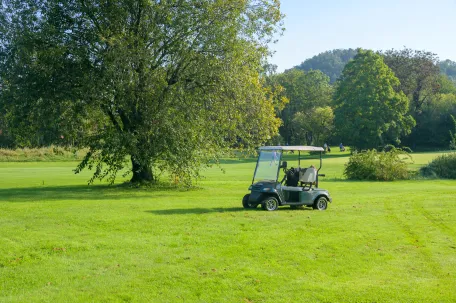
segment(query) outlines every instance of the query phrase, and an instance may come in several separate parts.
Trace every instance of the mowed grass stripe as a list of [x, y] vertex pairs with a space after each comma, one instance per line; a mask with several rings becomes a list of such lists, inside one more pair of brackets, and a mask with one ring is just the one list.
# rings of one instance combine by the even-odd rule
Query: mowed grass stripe
[[[330, 191], [334, 201], [324, 213], [307, 209], [294, 210], [284, 207], [275, 212], [242, 209], [241, 199], [250, 184], [256, 162], [232, 159], [224, 165], [225, 175], [216, 167], [206, 170], [206, 178], [190, 191], [167, 189], [136, 190], [123, 187], [98, 185], [88, 187], [84, 185], [91, 174], [73, 175], [71, 171], [75, 163], [51, 163], [51, 171], [46, 163], [14, 163], [0, 164], [0, 173], [7, 168], [9, 177], [0, 184], [0, 302], [300, 302], [454, 302], [456, 285], [455, 206], [456, 180], [416, 180], [393, 182], [349, 182], [342, 179], [343, 165], [347, 158], [339, 157], [323, 162], [323, 172], [328, 176], [320, 180], [322, 187]], [[23, 175], [30, 164], [34, 174]], [[427, 154], [420, 161], [424, 162], [435, 155]]]

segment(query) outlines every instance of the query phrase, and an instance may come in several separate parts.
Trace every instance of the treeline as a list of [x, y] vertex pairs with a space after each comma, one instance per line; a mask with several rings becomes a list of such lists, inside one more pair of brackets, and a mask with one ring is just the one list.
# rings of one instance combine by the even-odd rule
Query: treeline
[[[298, 144], [317, 145], [342, 143], [356, 148], [376, 148], [389, 144], [409, 147], [413, 149], [445, 149], [450, 147], [450, 143], [453, 139], [449, 131], [455, 131], [454, 118], [456, 114], [456, 62], [449, 60], [439, 61], [438, 57], [433, 53], [405, 48], [401, 50], [390, 50], [379, 52], [349, 49], [342, 49], [328, 51], [308, 59], [294, 68], [278, 74], [270, 66], [263, 78], [263, 85], [268, 96], [275, 104], [276, 116], [281, 119], [280, 133], [269, 142], [273, 144]], [[40, 121], [39, 126], [30, 124], [30, 114], [21, 116], [22, 107], [27, 106], [27, 102], [17, 105], [13, 116], [5, 110], [0, 117], [0, 147], [11, 148], [30, 146], [80, 146], [83, 139], [100, 131], [100, 121], [107, 119], [89, 107], [81, 105], [79, 110], [69, 109], [71, 105], [59, 102], [50, 110], [54, 113], [45, 115], [37, 111], [34, 121]], [[14, 124], [14, 132], [7, 124]]]
[[284, 108], [276, 111], [283, 122], [279, 130], [280, 135], [273, 140], [275, 144], [297, 144], [322, 145], [326, 142], [332, 144], [343, 143], [358, 149], [377, 148], [390, 144], [409, 147], [413, 149], [449, 149], [452, 138], [450, 131], [454, 130], [454, 121], [452, 117], [456, 116], [456, 63], [450, 60], [440, 61], [436, 55], [430, 52], [405, 48], [401, 50], [391, 50], [376, 52], [360, 49], [334, 50], [326, 52], [305, 61], [300, 65], [283, 73], [275, 73], [268, 76], [268, 84], [283, 87], [282, 96], [287, 98], [288, 102]]

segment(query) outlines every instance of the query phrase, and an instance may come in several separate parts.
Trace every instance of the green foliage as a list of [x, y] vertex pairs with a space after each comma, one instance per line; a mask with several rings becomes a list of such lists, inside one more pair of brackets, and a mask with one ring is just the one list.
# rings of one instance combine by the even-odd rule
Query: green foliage
[[349, 161], [345, 164], [344, 175], [351, 180], [365, 180], [388, 181], [408, 179], [409, 177], [409, 172], [407, 166], [412, 158], [406, 151], [391, 146], [385, 151], [379, 152], [375, 149], [359, 152], [355, 152], [350, 156]]
[[[4, 118], [4, 114], [2, 114], [2, 111], [0, 107], [0, 148], [8, 148], [13, 146], [14, 145], [14, 141], [13, 139], [9, 133], [8, 128], [6, 122]], [[1, 103], [0, 101], [0, 105], [1, 107]]]
[[34, 136], [42, 127], [56, 124], [51, 136], [63, 128], [76, 132], [81, 124], [83, 137], [75, 142], [79, 147], [87, 147], [89, 151], [76, 170], [77, 174], [86, 168], [96, 169], [91, 181], [108, 177], [112, 182], [119, 171], [131, 164], [132, 181], [154, 180], [159, 171], [166, 171], [188, 184], [198, 176], [201, 168], [218, 159], [224, 150], [235, 145], [242, 147], [257, 146], [275, 135], [280, 122], [274, 115], [274, 99], [268, 97], [260, 75], [262, 64], [268, 55], [267, 45], [276, 33], [281, 31], [281, 14], [277, 0], [191, 1], [138, 1], [122, 0], [113, 5], [100, 5], [100, 1], [31, 1], [5, 0], [0, 8], [0, 15], [9, 17], [2, 19], [3, 49], [0, 63], [1, 101], [17, 134], [26, 145], [32, 145]]
[[278, 133], [277, 135], [273, 137], [268, 141], [267, 140], [266, 145], [271, 145], [276, 146], [285, 145], [286, 143], [282, 136]]
[[446, 59], [448, 60], [446, 60], [439, 62], [439, 66], [441, 73], [442, 73], [448, 76], [448, 78], [454, 82], [456, 85], [456, 62]]
[[0, 149], [0, 162], [38, 162], [45, 161], [43, 162], [52, 161], [71, 161], [82, 160], [84, 155], [88, 151], [58, 147], [60, 146], [50, 146], [43, 148], [33, 148], [11, 149]]
[[420, 173], [425, 177], [452, 179], [456, 179], [456, 153], [449, 154], [444, 154], [439, 156], [433, 160], [427, 165], [421, 168], [420, 169]]
[[382, 53], [385, 62], [393, 71], [400, 82], [400, 86], [395, 90], [404, 92], [410, 101], [410, 107], [409, 112], [414, 118], [416, 122], [416, 126], [409, 136], [403, 138], [402, 142], [406, 145], [416, 147], [421, 147], [425, 146], [431, 148], [442, 147], [447, 144], [446, 135], [447, 131], [445, 129], [451, 121], [446, 117], [455, 110], [447, 107], [448, 101], [456, 91], [455, 85], [449, 80], [447, 76], [441, 74], [448, 67], [451, 71], [451, 66], [450, 62], [445, 61], [439, 64], [437, 56], [431, 52], [421, 51], [404, 48], [401, 50], [390, 50]]
[[451, 81], [451, 80], [447, 75], [443, 75], [441, 74], [438, 79], [439, 91], [442, 94], [456, 94], [456, 82]]
[[373, 52], [360, 49], [355, 58], [346, 65], [337, 86], [335, 94], [335, 126], [339, 136], [345, 145], [354, 147], [359, 150], [378, 147], [390, 143], [399, 143], [401, 136], [409, 134], [415, 123], [414, 119], [407, 114], [409, 102], [407, 98], [402, 92], [398, 93], [394, 90], [400, 83], [393, 73], [383, 61], [381, 56]]
[[389, 50], [382, 53], [385, 62], [399, 80], [400, 84], [396, 88], [397, 92], [403, 92], [410, 100], [410, 112], [414, 118], [421, 114], [423, 105], [430, 100], [431, 96], [437, 95], [440, 91], [439, 77], [440, 73], [437, 55], [430, 52], [421, 51], [405, 48], [401, 50]]
[[298, 140], [305, 134], [298, 132], [300, 127], [293, 123], [293, 119], [298, 112], [304, 113], [308, 115], [318, 107], [328, 106], [331, 102], [333, 92], [333, 88], [329, 83], [329, 78], [320, 71], [312, 71], [306, 72], [296, 69], [292, 69], [281, 74], [273, 75], [274, 80], [278, 83], [285, 89], [284, 94], [289, 102], [285, 106], [279, 115], [283, 122], [280, 132], [283, 138], [290, 144], [300, 144]]
[[298, 142], [302, 144], [311, 145], [322, 146], [332, 134], [334, 127], [334, 117], [333, 110], [328, 106], [323, 107], [318, 107], [309, 111], [301, 112], [297, 112], [294, 116], [292, 121], [294, 132], [294, 142]]
[[294, 68], [306, 71], [315, 70], [320, 70], [330, 78], [330, 83], [334, 83], [338, 79], [342, 72], [346, 64], [356, 55], [357, 51], [351, 48], [349, 49], [337, 49], [321, 53], [311, 58], [306, 60]]
[[285, 88], [279, 83], [279, 78], [274, 75], [271, 75], [262, 77], [263, 88], [264, 86], [264, 91], [268, 100], [273, 104], [276, 116], [280, 116], [281, 112], [289, 101], [287, 97], [285, 92]]
[[448, 131], [454, 127], [451, 115], [456, 116], [456, 95], [452, 94], [439, 94], [434, 96], [423, 106], [421, 115], [417, 117], [417, 124], [410, 136], [404, 140], [406, 143], [414, 149], [426, 147], [435, 149], [437, 148], [444, 149], [448, 148]]
[[456, 120], [453, 115], [450, 115], [453, 122], [454, 128], [454, 134], [451, 130], [449, 131], [450, 135], [450, 149], [455, 150], [456, 148]]

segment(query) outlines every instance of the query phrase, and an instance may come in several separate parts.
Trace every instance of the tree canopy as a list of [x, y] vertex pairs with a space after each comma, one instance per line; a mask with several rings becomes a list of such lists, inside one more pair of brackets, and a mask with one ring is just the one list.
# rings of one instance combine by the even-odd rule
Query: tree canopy
[[425, 51], [421, 51], [405, 48], [401, 50], [389, 50], [382, 53], [385, 62], [399, 80], [401, 84], [397, 87], [397, 91], [402, 91], [410, 100], [410, 112], [415, 118], [421, 114], [423, 105], [439, 92], [440, 87], [439, 82], [439, 77], [440, 71], [438, 65], [438, 59], [436, 55], [430, 52]]
[[328, 105], [323, 107], [317, 107], [305, 112], [297, 112], [294, 116], [292, 120], [294, 132], [294, 139], [298, 142], [304, 143], [307, 145], [312, 145], [323, 146], [327, 139], [333, 135], [334, 125], [334, 114], [332, 108]]
[[127, 157], [131, 163], [132, 181], [154, 180], [159, 172], [167, 172], [188, 183], [193, 178], [198, 177], [201, 166], [217, 159], [223, 149], [232, 146], [252, 146], [267, 140], [278, 131], [279, 119], [274, 116], [273, 103], [266, 96], [260, 74], [262, 65], [268, 53], [267, 45], [281, 28], [281, 16], [278, 0], [191, 1], [187, 0], [154, 1], [136, 0], [106, 1], [82, 0], [56, 1], [6, 0], [0, 10], [2, 34], [1, 57], [1, 110], [10, 120], [10, 129], [25, 139], [33, 135], [40, 127], [54, 125], [60, 132], [67, 130], [69, 134], [83, 134], [76, 142], [79, 147], [89, 147], [89, 152], [75, 171], [95, 167], [93, 179], [107, 177], [113, 181], [118, 171], [128, 166]]
[[360, 49], [354, 59], [347, 64], [337, 85], [335, 96], [335, 126], [344, 144], [359, 149], [376, 148], [391, 142], [398, 143], [400, 136], [410, 133], [411, 129], [415, 124], [414, 120], [408, 113], [409, 100], [403, 93], [394, 91], [400, 85], [399, 81], [380, 55], [373, 52]]
[[[296, 69], [292, 69], [280, 74], [271, 76], [277, 84], [284, 88], [283, 95], [287, 98], [288, 102], [282, 110], [278, 112], [278, 116], [282, 119], [283, 123], [280, 129], [280, 133], [287, 144], [304, 144], [303, 135], [297, 134], [296, 131], [302, 131], [302, 127], [296, 125], [293, 121], [295, 114], [300, 112], [308, 117], [313, 112], [315, 108], [330, 105], [332, 98], [333, 89], [329, 82], [329, 77], [318, 70], [306, 72]], [[306, 140], [308, 145], [312, 143], [312, 139]]]

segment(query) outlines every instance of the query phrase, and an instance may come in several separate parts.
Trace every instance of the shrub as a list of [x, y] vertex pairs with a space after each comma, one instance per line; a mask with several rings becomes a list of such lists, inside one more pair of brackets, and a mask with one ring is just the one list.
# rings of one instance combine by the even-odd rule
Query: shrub
[[15, 150], [5, 149], [0, 149], [0, 158], [3, 157], [17, 157], [18, 155], [18, 154]]
[[26, 161], [68, 161], [81, 160], [87, 150], [85, 149], [79, 150], [75, 150], [68, 147], [68, 148], [56, 146], [50, 146], [48, 147], [35, 148], [9, 149], [0, 149], [0, 162], [17, 161], [21, 162]]
[[360, 152], [356, 152], [351, 155], [347, 164], [345, 164], [344, 174], [348, 179], [355, 180], [372, 180], [389, 181], [409, 178], [409, 172], [407, 168], [407, 162], [412, 161], [410, 156], [406, 151], [388, 145], [385, 151], [379, 152], [375, 149]]
[[450, 179], [456, 179], [456, 153], [452, 153], [450, 154], [446, 154], [439, 156], [432, 161], [426, 166], [420, 168], [420, 174], [425, 177], [434, 177]]

